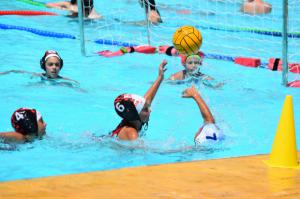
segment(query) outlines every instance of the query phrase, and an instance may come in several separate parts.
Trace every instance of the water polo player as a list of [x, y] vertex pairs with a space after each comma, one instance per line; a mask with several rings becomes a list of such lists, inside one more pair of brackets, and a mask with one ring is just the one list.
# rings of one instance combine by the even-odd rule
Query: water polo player
[[63, 66], [63, 60], [56, 51], [51, 50], [47, 50], [42, 58], [41, 57], [40, 64], [41, 68], [46, 72], [41, 75], [47, 78], [53, 79], [60, 78], [64, 78], [58, 75]]
[[224, 83], [217, 82], [214, 78], [201, 72], [201, 69], [204, 57], [204, 53], [200, 51], [196, 54], [186, 55], [179, 54], [177, 50], [172, 46], [159, 46], [158, 51], [160, 53], [165, 53], [166, 55], [173, 56], [179, 56], [181, 59], [181, 63], [184, 68], [185, 69], [178, 72], [177, 72], [169, 77], [169, 80], [186, 80], [184, 79], [192, 80], [196, 80], [196, 81], [200, 80], [205, 86], [213, 88], [218, 88], [223, 87]]
[[44, 73], [38, 73], [30, 72], [22, 70], [11, 70], [3, 72], [0, 72], [0, 75], [5, 75], [10, 73], [14, 73], [29, 74], [35, 76], [43, 77], [42, 78], [42, 80], [57, 80], [55, 79], [67, 80], [77, 84], [79, 84], [80, 83], [76, 81], [65, 77], [60, 76], [59, 74], [63, 66], [63, 60], [57, 52], [53, 50], [47, 50], [44, 54], [42, 58], [40, 60], [40, 67], [46, 72]]
[[[171, 80], [183, 80], [189, 77], [204, 77], [204, 74], [200, 72], [200, 66], [202, 65], [203, 57], [204, 57], [203, 53], [198, 52], [200, 53], [196, 55], [189, 55], [187, 56], [183, 55], [179, 55], [181, 58], [181, 63], [184, 67], [184, 70], [182, 70], [170, 76], [172, 77], [168, 78]], [[208, 76], [205, 77], [208, 78]]]
[[187, 98], [193, 98], [197, 104], [202, 116], [204, 123], [202, 126], [195, 135], [194, 137], [194, 141], [196, 145], [210, 143], [208, 142], [212, 142], [214, 143], [224, 138], [224, 137], [221, 130], [216, 126], [214, 117], [213, 116], [209, 108], [199, 93], [194, 86], [193, 86], [183, 91], [182, 97]]
[[117, 127], [116, 129], [112, 131], [111, 136], [117, 136], [120, 140], [135, 140], [139, 137], [139, 133], [144, 126], [145, 131], [147, 128], [151, 110], [150, 107], [153, 100], [160, 85], [164, 78], [165, 66], [167, 63], [166, 59], [159, 65], [159, 73], [157, 78], [144, 96], [144, 97], [133, 94], [124, 94], [120, 95], [115, 99], [114, 104], [115, 109], [117, 113], [122, 119], [121, 123]]
[[39, 111], [35, 110], [36, 109], [24, 108], [19, 108], [12, 114], [11, 119], [11, 124], [15, 131], [16, 132], [6, 132], [0, 133], [0, 138], [4, 140], [4, 142], [17, 142], [21, 143], [31, 141], [42, 138], [46, 133], [45, 131], [46, 129], [46, 124], [43, 120], [42, 116]]

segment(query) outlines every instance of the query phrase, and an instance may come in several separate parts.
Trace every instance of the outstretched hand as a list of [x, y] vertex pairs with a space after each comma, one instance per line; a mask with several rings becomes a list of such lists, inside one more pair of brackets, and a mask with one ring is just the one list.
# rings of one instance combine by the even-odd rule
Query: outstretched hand
[[164, 72], [168, 69], [164, 67], [167, 65], [167, 60], [163, 60], [160, 65], [159, 68], [159, 77], [160, 75], [163, 79], [164, 75]]
[[192, 98], [196, 96], [196, 95], [200, 95], [199, 94], [197, 90], [194, 85], [192, 87], [185, 89], [182, 93], [182, 97], [185, 98]]

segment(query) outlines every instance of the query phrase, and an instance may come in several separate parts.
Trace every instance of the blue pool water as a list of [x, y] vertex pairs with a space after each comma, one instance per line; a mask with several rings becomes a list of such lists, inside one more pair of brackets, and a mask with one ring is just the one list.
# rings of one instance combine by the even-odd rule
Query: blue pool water
[[[0, 181], [39, 177], [136, 166], [240, 156], [247, 155], [269, 153], [272, 145], [284, 99], [287, 94], [293, 95], [296, 131], [299, 138], [300, 110], [300, 95], [298, 89], [281, 87], [281, 73], [259, 68], [247, 68], [226, 61], [211, 59], [205, 59], [202, 72], [226, 84], [220, 89], [212, 89], [199, 84], [197, 86], [211, 110], [218, 124], [226, 136], [225, 140], [217, 145], [188, 149], [193, 143], [194, 135], [203, 122], [196, 104], [190, 99], [181, 99], [181, 93], [189, 84], [174, 85], [163, 82], [152, 105], [152, 111], [148, 132], [141, 139], [142, 143], [120, 143], [115, 141], [95, 139], [95, 136], [107, 134], [116, 127], [120, 120], [114, 110], [113, 101], [117, 95], [125, 92], [143, 95], [157, 76], [159, 63], [164, 59], [168, 60], [166, 77], [182, 69], [179, 58], [156, 54], [148, 55], [134, 53], [129, 55], [112, 58], [98, 57], [94, 52], [109, 49], [116, 50], [118, 47], [97, 44], [92, 41], [101, 38], [147, 44], [147, 35], [145, 26], [134, 26], [121, 24], [116, 18], [126, 21], [143, 20], [145, 16], [136, 1], [124, 1], [112, 0], [95, 2], [95, 7], [106, 19], [96, 22], [85, 22], [87, 42], [87, 58], [80, 54], [80, 43], [78, 39], [61, 39], [36, 35], [25, 31], [0, 29], [1, 57], [0, 71], [16, 69], [42, 73], [38, 62], [46, 49], [56, 49], [65, 60], [61, 75], [80, 81], [80, 87], [73, 88], [41, 83], [40, 79], [24, 74], [12, 74], [0, 76], [0, 109], [1, 114], [0, 131], [11, 131], [10, 118], [13, 111], [20, 107], [33, 107], [39, 110], [47, 123], [47, 136], [43, 140], [19, 146], [10, 151], [0, 151]], [[160, 5], [164, 23], [156, 27], [151, 27], [151, 45], [171, 44], [171, 36], [178, 26], [186, 24], [199, 25], [197, 20], [204, 21], [199, 24], [209, 26], [220, 24], [218, 20], [225, 17], [227, 26], [233, 23], [228, 19], [235, 18], [239, 27], [249, 26], [264, 29], [280, 30], [281, 25], [277, 23], [280, 12], [275, 9], [270, 15], [257, 17], [243, 15], [238, 12], [239, 3], [206, 1], [202, 8], [198, 1], [189, 0], [184, 6], [173, 0]], [[201, 29], [204, 39], [202, 52], [223, 55], [260, 57], [265, 63], [269, 57], [280, 56], [281, 48], [277, 48], [282, 38], [239, 32], [231, 32]], [[21, 2], [4, 0], [0, 2], [0, 8], [14, 10], [26, 9], [51, 11], [62, 15], [58, 16], [25, 17], [19, 16], [1, 16], [0, 23], [74, 35], [79, 37], [78, 22], [64, 17], [65, 12], [32, 6]], [[295, 50], [299, 45], [299, 40], [294, 39], [290, 50], [293, 61], [299, 61], [299, 55]], [[192, 15], [179, 15], [174, 11], [181, 6], [192, 11]], [[274, 23], [259, 22], [272, 18]], [[280, 9], [280, 3], [273, 3], [274, 8]], [[111, 2], [110, 6], [103, 6], [104, 2]], [[137, 13], [128, 16], [127, 11]], [[291, 74], [290, 78], [297, 78], [297, 75]], [[200, 6], [191, 7], [195, 2]], [[293, 31], [298, 31], [293, 25]]]

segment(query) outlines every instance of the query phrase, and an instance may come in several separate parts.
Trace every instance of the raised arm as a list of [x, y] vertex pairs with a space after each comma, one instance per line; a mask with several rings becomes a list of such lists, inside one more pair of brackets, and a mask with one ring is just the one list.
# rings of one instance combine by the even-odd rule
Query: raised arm
[[166, 67], [167, 61], [165, 60], [163, 60], [160, 65], [159, 68], [159, 73], [157, 78], [152, 85], [148, 90], [144, 96], [144, 97], [149, 104], [151, 104], [153, 99], [154, 98], [159, 87], [164, 78], [164, 73], [166, 70], [165, 65]]
[[194, 86], [191, 87], [183, 91], [182, 97], [187, 98], [193, 98], [196, 102], [199, 108], [203, 118], [204, 122], [209, 123], [215, 123], [214, 117], [213, 116], [210, 111], [210, 110], [201, 96]]

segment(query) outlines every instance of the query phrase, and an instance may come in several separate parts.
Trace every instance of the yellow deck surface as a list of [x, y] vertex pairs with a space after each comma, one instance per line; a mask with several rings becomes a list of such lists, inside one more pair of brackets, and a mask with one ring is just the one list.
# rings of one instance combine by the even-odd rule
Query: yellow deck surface
[[185, 198], [206, 199], [215, 198], [238, 199], [300, 199], [300, 169], [282, 169], [269, 167], [262, 161], [268, 159], [267, 155], [254, 156], [191, 162], [121, 169], [117, 170], [98, 172], [92, 172], [72, 175], [68, 175], [7, 182], [0, 183], [0, 199], [46, 199], [50, 198], [55, 199], [88, 199], [93, 198], [101, 199], [106, 198], [113, 199], [152, 198]]

